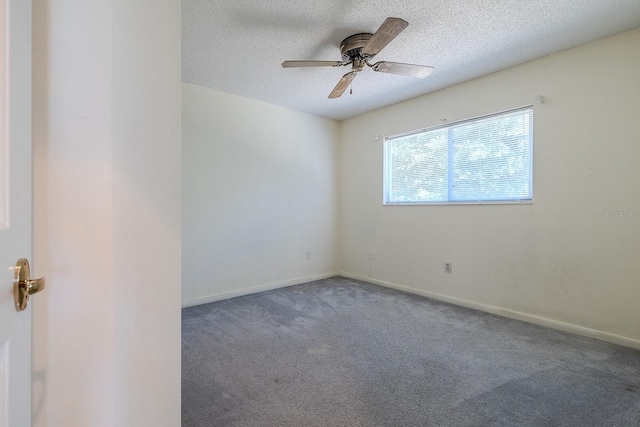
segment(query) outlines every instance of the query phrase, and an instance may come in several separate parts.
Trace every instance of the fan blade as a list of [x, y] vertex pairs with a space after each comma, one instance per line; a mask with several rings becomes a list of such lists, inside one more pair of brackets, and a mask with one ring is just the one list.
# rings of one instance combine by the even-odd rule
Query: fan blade
[[344, 92], [354, 79], [357, 72], [353, 71], [344, 75], [333, 90], [328, 97], [330, 99], [339, 98]]
[[375, 63], [372, 67], [372, 69], [377, 72], [389, 73], [394, 74], [412, 77], [424, 78], [430, 75], [434, 67], [394, 62], [382, 61]]
[[306, 67], [334, 67], [338, 66], [343, 65], [341, 61], [325, 61], [302, 60], [298, 61], [285, 61], [281, 64], [283, 68]]
[[409, 23], [399, 18], [388, 17], [369, 40], [363, 49], [363, 54], [367, 56], [372, 57], [379, 53], [379, 52], [408, 26]]

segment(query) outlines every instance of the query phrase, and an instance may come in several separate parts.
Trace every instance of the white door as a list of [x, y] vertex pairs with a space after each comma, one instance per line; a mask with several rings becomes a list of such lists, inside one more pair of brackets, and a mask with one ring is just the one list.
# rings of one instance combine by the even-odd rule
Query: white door
[[0, 0], [0, 427], [30, 427], [31, 395], [31, 308], [18, 312], [14, 302], [13, 280], [16, 263], [21, 258], [30, 258], [31, 252], [31, 0]]

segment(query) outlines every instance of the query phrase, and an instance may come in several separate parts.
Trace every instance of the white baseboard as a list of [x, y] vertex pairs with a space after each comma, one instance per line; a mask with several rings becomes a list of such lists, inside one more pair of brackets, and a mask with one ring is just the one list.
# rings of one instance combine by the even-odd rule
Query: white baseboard
[[339, 274], [336, 272], [330, 272], [322, 274], [309, 276], [272, 283], [262, 285], [223, 293], [209, 296], [190, 299], [182, 301], [182, 307], [185, 308], [210, 303], [237, 297], [261, 292], [300, 284], [313, 281], [329, 278]]
[[343, 277], [363, 281], [406, 292], [419, 295], [453, 304], [470, 308], [514, 319], [584, 336], [636, 349], [640, 349], [640, 340], [626, 337], [602, 331], [588, 328], [555, 320], [498, 307], [483, 304], [445, 295], [408, 287], [355, 274], [339, 271], [337, 274]]

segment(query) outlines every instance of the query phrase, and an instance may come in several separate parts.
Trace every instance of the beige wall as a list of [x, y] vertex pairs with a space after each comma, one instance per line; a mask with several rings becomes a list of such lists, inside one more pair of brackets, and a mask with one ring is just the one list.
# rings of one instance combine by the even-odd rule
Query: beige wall
[[180, 422], [180, 210], [181, 173], [180, 120], [180, 2], [176, 0], [100, 0], [89, 2], [74, 0], [35, 0], [33, 6], [33, 104], [34, 216], [33, 260], [38, 272], [47, 277], [47, 288], [33, 304], [33, 422], [35, 426], [96, 427], [105, 426], [178, 426]]
[[[337, 150], [338, 122], [183, 82], [183, 305], [192, 305], [241, 294], [310, 280], [335, 274], [336, 267], [337, 205]], [[306, 260], [306, 251], [311, 251], [311, 258]]]
[[[637, 29], [344, 121], [340, 130], [340, 245], [339, 268], [345, 275], [361, 278], [369, 274], [368, 250], [375, 250], [375, 259], [371, 264], [371, 278], [376, 282], [482, 309], [630, 345], [640, 347], [640, 217], [606, 218], [603, 211], [640, 211], [640, 151], [638, 121], [640, 107], [640, 33]], [[382, 206], [382, 141], [374, 141], [374, 134], [388, 135], [440, 124], [442, 118], [450, 122], [532, 104], [536, 95], [544, 95], [546, 104], [534, 106], [534, 203], [529, 205], [398, 206]], [[443, 262], [453, 262], [453, 274], [444, 274]]]

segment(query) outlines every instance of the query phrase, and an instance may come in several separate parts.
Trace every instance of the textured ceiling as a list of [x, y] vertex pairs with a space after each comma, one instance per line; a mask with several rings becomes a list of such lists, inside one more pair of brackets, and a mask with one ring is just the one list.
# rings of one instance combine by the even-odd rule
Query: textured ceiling
[[[182, 79], [187, 82], [338, 120], [347, 118], [535, 59], [556, 52], [640, 26], [640, 0], [408, 0], [404, 1], [384, 0], [238, 0], [230, 1], [208, 0], [183, 0]], [[429, 65], [436, 67], [432, 75], [424, 80], [364, 70], [354, 79], [352, 96], [347, 91], [340, 99], [326, 99], [342, 75], [349, 71], [349, 67], [283, 69], [280, 65], [285, 59], [340, 60], [339, 44], [347, 36], [361, 32], [374, 32], [388, 15], [408, 20], [409, 26], [374, 59]]]

